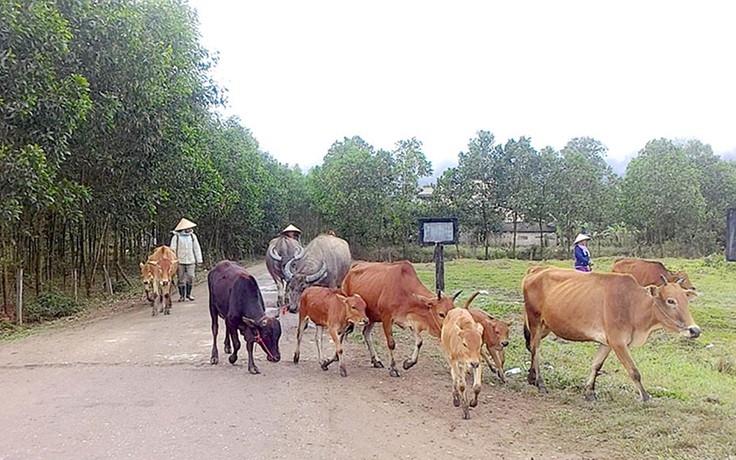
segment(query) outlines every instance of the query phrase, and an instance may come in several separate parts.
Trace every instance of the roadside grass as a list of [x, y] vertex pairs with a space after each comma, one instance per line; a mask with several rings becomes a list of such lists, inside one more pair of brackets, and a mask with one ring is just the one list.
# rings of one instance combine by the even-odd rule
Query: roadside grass
[[[704, 332], [699, 339], [689, 340], [669, 331], [655, 331], [644, 346], [631, 350], [642, 376], [642, 382], [653, 398], [643, 405], [633, 383], [614, 354], [609, 357], [597, 382], [597, 400], [589, 403], [583, 399], [584, 385], [597, 344], [567, 342], [551, 335], [542, 341], [541, 353], [542, 373], [549, 393], [543, 395], [525, 382], [530, 360], [523, 339], [523, 299], [520, 285], [528, 267], [539, 263], [510, 259], [490, 260], [458, 259], [445, 262], [445, 287], [449, 294], [462, 290], [456, 305], [462, 305], [473, 292], [480, 289], [488, 290], [490, 295], [477, 297], [472, 305], [485, 309], [499, 319], [512, 322], [510, 344], [506, 353], [506, 369], [519, 368], [522, 372], [509, 376], [509, 384], [502, 391], [514, 391], [541, 398], [558, 406], [557, 410], [540, 415], [553, 423], [581, 434], [595, 444], [606, 444], [613, 452], [626, 453], [628, 458], [719, 459], [736, 457], [736, 282], [736, 266], [716, 257], [692, 260], [671, 258], [662, 260], [669, 269], [685, 269], [700, 295], [691, 302], [691, 313]], [[415, 264], [420, 278], [430, 289], [435, 285], [433, 264]], [[596, 271], [609, 271], [614, 258], [594, 259]], [[571, 261], [545, 261], [546, 265], [569, 267]], [[493, 375], [485, 380], [501, 389]]]

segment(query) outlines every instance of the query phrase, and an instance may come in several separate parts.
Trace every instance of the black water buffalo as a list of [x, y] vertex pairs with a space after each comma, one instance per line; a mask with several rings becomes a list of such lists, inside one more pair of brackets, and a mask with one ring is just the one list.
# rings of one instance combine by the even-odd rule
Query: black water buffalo
[[350, 268], [352, 260], [349, 245], [345, 240], [330, 234], [322, 234], [313, 239], [303, 250], [298, 252], [293, 259], [284, 265], [284, 273], [287, 283], [286, 290], [289, 303], [289, 311], [293, 313], [297, 312], [300, 301], [301, 294], [308, 286], [321, 286], [335, 288], [341, 287], [342, 282]]
[[266, 258], [266, 266], [276, 285], [278, 293], [277, 298], [277, 307], [280, 308], [286, 304], [285, 296], [286, 288], [286, 278], [284, 274], [284, 266], [295, 257], [296, 254], [303, 250], [301, 245], [298, 240], [289, 237], [285, 235], [280, 235], [270, 241], [267, 251]]
[[237, 353], [240, 348], [239, 330], [245, 340], [248, 353], [248, 369], [251, 374], [258, 374], [259, 371], [253, 360], [253, 345], [257, 342], [266, 354], [269, 361], [276, 362], [280, 361], [279, 342], [281, 334], [281, 326], [278, 318], [267, 316], [262, 296], [256, 281], [244, 268], [233, 262], [226, 260], [218, 263], [208, 274], [208, 283], [210, 298], [210, 310], [213, 341], [211, 364], [217, 364], [219, 360], [217, 345], [218, 317], [222, 317], [225, 321], [226, 329], [225, 352], [230, 353], [230, 344], [228, 339], [232, 339], [233, 349], [228, 361], [233, 365], [238, 359]]

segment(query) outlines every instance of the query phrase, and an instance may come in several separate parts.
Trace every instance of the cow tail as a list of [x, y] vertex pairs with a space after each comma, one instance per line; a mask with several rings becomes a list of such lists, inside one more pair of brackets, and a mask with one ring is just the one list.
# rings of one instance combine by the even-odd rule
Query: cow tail
[[525, 342], [526, 347], [529, 352], [531, 352], [530, 345], [530, 338], [531, 336], [528, 325], [525, 321], [523, 331]]

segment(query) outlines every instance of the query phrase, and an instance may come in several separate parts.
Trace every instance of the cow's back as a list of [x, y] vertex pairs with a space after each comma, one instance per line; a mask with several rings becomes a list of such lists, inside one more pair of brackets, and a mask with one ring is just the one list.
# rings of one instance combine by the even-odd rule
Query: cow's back
[[669, 272], [661, 262], [648, 260], [625, 258], [615, 260], [612, 266], [613, 273], [620, 273], [629, 274], [635, 278], [639, 285], [645, 286], [648, 285], [658, 285], [662, 284], [660, 277], [669, 275]]
[[222, 317], [236, 319], [246, 316], [256, 319], [260, 318], [265, 312], [261, 294], [255, 279], [248, 273], [246, 269], [234, 262], [226, 260], [218, 263], [208, 274], [208, 285], [210, 293], [210, 301]]

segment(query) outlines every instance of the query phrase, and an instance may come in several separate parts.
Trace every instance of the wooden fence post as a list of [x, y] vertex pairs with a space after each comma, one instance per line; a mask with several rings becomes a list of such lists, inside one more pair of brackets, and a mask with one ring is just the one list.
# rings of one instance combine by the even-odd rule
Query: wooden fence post
[[23, 325], [23, 268], [19, 268], [18, 270], [16, 282], [17, 282], [17, 286], [16, 293], [17, 291], [16, 310], [16, 325]]

